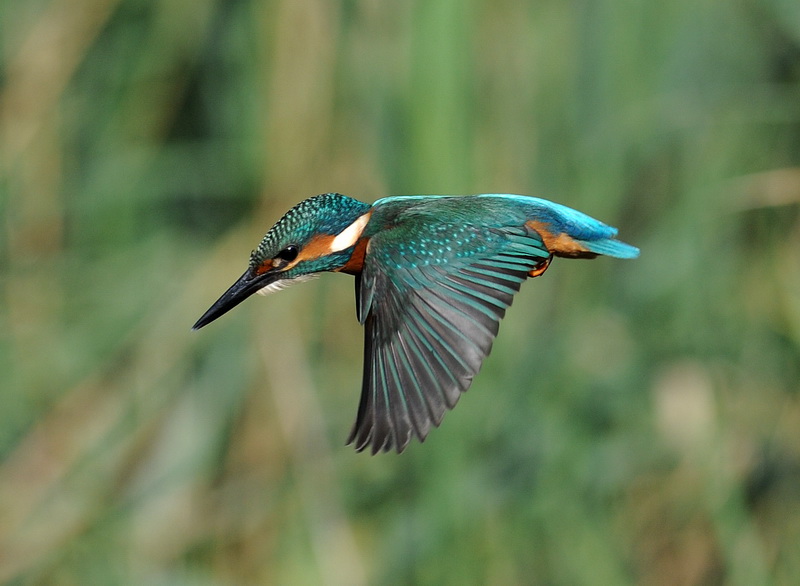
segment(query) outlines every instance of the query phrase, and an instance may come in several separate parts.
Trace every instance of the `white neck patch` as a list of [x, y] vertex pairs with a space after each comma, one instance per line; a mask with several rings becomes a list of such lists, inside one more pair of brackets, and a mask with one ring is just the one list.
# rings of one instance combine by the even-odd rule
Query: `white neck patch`
[[360, 237], [371, 215], [371, 210], [358, 218], [351, 225], [346, 228], [331, 241], [329, 253], [332, 253], [347, 249], [355, 244]]

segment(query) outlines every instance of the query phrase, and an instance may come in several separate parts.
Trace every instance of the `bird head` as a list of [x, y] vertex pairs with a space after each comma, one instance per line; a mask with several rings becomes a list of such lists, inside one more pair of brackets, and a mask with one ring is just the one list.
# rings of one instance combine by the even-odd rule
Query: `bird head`
[[320, 272], [340, 269], [348, 262], [369, 218], [370, 205], [340, 194], [329, 193], [312, 197], [301, 202], [288, 211], [266, 234], [256, 249], [251, 252], [248, 269], [206, 312], [194, 325], [192, 329], [199, 329], [218, 318], [256, 292], [264, 294], [281, 289], [295, 282], [307, 279]]

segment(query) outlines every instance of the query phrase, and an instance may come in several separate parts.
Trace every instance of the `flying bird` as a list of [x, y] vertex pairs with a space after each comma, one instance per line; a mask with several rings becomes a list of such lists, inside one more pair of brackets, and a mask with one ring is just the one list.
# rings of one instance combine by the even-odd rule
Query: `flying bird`
[[226, 313], [254, 293], [267, 294], [326, 271], [354, 274], [357, 319], [365, 328], [363, 379], [357, 418], [348, 439], [359, 450], [402, 452], [414, 436], [423, 442], [432, 426], [439, 426], [446, 411], [454, 407], [461, 394], [467, 390], [490, 350], [501, 320], [524, 280], [544, 274], [554, 256], [572, 258], [593, 258], [599, 255], [628, 259], [639, 256], [638, 248], [615, 239], [618, 230], [571, 208], [539, 198], [508, 194], [486, 194], [470, 196], [391, 196], [368, 204], [334, 192], [311, 197], [294, 206], [270, 229], [250, 256], [248, 270], [192, 326], [198, 330]]

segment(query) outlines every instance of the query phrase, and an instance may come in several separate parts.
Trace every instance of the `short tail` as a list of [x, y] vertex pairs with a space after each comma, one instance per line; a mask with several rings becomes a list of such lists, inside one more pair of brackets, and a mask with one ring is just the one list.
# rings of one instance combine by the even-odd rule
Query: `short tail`
[[572, 258], [593, 258], [599, 255], [604, 255], [624, 259], [630, 259], [638, 257], [640, 252], [638, 248], [616, 239], [617, 229], [581, 214], [581, 219], [587, 220], [581, 224], [574, 222], [547, 222], [536, 220], [528, 221], [527, 225], [538, 233], [548, 250], [557, 256]]
[[608, 238], [603, 238], [596, 240], [575, 239], [575, 241], [581, 245], [587, 250], [592, 253], [600, 255], [604, 255], [622, 259], [630, 259], [637, 258], [640, 253], [639, 248], [618, 240], [612, 237]]
[[598, 255], [603, 255], [624, 259], [638, 258], [640, 252], [638, 248], [616, 239], [617, 229], [572, 208], [540, 198], [507, 194], [485, 194], [478, 197], [500, 200], [510, 200], [524, 209], [528, 218], [526, 225], [537, 232], [548, 250], [556, 256], [572, 258], [592, 258]]

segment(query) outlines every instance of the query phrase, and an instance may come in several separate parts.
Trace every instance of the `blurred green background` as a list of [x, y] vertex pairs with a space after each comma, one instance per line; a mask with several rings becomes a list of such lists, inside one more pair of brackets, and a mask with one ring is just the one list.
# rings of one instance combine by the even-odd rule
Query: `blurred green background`
[[[800, 4], [793, 0], [672, 1], [434, 0], [425, 2], [292, 0], [6, 0], [1, 3], [0, 139], [0, 582], [14, 584], [653, 584], [795, 584], [800, 570]], [[342, 445], [354, 418], [361, 381], [362, 332], [355, 319], [351, 279], [335, 274], [244, 305], [200, 333], [190, 325], [245, 268], [248, 254], [269, 226], [295, 202], [331, 190], [369, 201], [388, 194], [511, 192], [536, 195], [570, 205], [619, 227], [622, 238], [643, 248], [640, 260], [556, 261], [545, 276], [525, 285], [503, 322], [495, 349], [469, 392], [424, 443], [403, 453], [369, 457]]]

